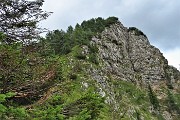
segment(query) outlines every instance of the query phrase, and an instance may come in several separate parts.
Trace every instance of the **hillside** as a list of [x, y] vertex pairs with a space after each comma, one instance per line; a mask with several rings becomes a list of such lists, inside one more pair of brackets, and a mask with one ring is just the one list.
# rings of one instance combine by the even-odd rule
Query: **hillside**
[[[106, 19], [100, 17], [94, 19], [88, 20], [76, 25], [75, 28], [69, 26], [67, 31], [59, 30], [55, 30], [48, 33], [45, 38], [40, 38], [36, 41], [25, 45], [20, 43], [7, 44], [1, 42], [0, 47], [0, 119], [5, 120], [21, 120], [25, 119], [32, 120], [77, 120], [129, 120], [133, 119], [138, 120], [178, 120], [180, 117], [180, 72], [175, 68], [168, 65], [168, 62], [158, 48], [151, 45], [146, 35], [141, 31], [134, 27], [124, 27], [122, 23], [115, 17], [110, 17]], [[0, 37], [1, 41], [6, 37], [1, 32]]]

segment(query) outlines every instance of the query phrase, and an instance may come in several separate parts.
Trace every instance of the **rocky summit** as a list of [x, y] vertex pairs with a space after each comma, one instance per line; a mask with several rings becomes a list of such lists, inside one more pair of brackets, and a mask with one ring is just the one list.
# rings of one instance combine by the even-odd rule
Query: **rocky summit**
[[41, 38], [35, 43], [31, 43], [27, 45], [23, 45], [16, 43], [8, 45], [4, 44], [0, 44], [0, 80], [3, 81], [0, 85], [0, 114], [1, 119], [12, 119], [59, 120], [179, 120], [180, 116], [180, 72], [172, 66], [168, 66], [168, 62], [159, 49], [151, 45], [146, 35], [140, 30], [134, 27], [124, 27], [122, 23], [115, 17], [110, 17], [106, 19], [100, 17], [89, 20], [76, 25], [75, 28], [69, 26], [67, 31], [59, 30], [55, 30], [48, 33], [45, 38]]
[[[140, 89], [148, 90], [148, 86], [151, 86], [153, 91], [156, 93], [158, 101], [162, 101], [167, 98], [167, 94], [163, 91], [166, 89], [171, 89], [174, 93], [179, 93], [180, 87], [180, 73], [177, 69], [172, 66], [168, 66], [168, 62], [158, 48], [151, 45], [148, 39], [144, 33], [134, 27], [129, 27], [131, 28], [124, 27], [120, 21], [105, 29], [102, 33], [97, 35], [92, 38], [91, 44], [99, 49], [98, 50], [97, 55], [100, 67], [97, 68], [89, 67], [88, 72], [94, 81], [95, 80], [97, 85], [99, 89], [99, 92], [103, 97], [106, 96], [107, 103], [113, 105], [115, 111], [116, 110], [122, 109], [121, 101], [122, 97], [117, 91], [117, 86], [121, 86], [121, 83], [113, 85], [114, 81], [118, 83], [120, 81], [131, 83], [135, 86]], [[166, 110], [166, 104], [165, 106], [160, 102], [161, 110], [162, 116], [167, 120], [173, 119], [173, 115]], [[134, 106], [129, 105], [127, 111], [129, 116], [133, 115], [136, 110], [134, 109], [140, 109], [136, 106], [132, 107]], [[88, 53], [88, 47], [84, 47], [83, 53]], [[131, 98], [132, 97], [137, 97], [132, 94]], [[151, 108], [149, 105], [149, 110]]]
[[98, 58], [101, 62], [102, 67], [101, 72], [105, 74], [102, 77], [110, 73], [113, 77], [113, 79], [126, 81], [131, 82], [136, 85], [140, 87], [146, 87], [149, 85], [155, 86], [159, 86], [160, 87], [163, 83], [169, 88], [175, 89], [178, 90], [178, 80], [180, 79], [179, 72], [176, 68], [173, 67], [168, 65], [168, 62], [158, 48], [155, 47], [150, 44], [147, 37], [141, 31], [136, 28], [131, 27], [129, 28], [124, 27], [120, 22], [117, 22], [117, 23], [110, 26], [110, 28], [106, 28], [102, 33], [92, 38], [91, 44], [97, 47], [98, 49]]

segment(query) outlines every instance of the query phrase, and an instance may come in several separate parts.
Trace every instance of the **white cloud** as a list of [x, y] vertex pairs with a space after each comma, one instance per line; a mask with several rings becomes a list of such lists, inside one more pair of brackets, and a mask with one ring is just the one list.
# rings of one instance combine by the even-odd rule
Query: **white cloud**
[[180, 71], [180, 48], [174, 48], [176, 49], [172, 49], [168, 51], [164, 52], [164, 55], [166, 59], [168, 59], [169, 66], [170, 65], [171, 65], [179, 69]]

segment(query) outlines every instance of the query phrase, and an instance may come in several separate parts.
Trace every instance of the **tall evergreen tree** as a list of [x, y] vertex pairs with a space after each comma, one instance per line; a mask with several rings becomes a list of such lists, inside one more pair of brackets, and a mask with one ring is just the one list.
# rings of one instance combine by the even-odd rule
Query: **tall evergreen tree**
[[42, 20], [46, 19], [50, 14], [51, 13], [45, 12], [41, 9], [41, 7], [43, 4], [44, 0], [36, 0], [32, 1], [24, 0], [0, 0], [0, 32], [3, 32], [6, 36], [6, 40], [5, 38], [4, 42], [9, 43], [20, 41], [22, 42], [26, 42], [37, 37], [39, 34], [45, 31], [45, 29], [39, 28], [37, 24]]

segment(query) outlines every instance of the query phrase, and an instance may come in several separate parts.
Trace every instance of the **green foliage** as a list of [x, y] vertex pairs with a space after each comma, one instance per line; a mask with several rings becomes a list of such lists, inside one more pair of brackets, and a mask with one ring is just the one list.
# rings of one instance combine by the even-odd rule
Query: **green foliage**
[[45, 42], [50, 45], [51, 49], [54, 49], [56, 55], [57, 54], [66, 54], [70, 52], [72, 50], [70, 50], [72, 46], [71, 47], [72, 41], [69, 40], [69, 38], [66, 38], [66, 34], [63, 30], [59, 31], [60, 30], [54, 30], [53, 32], [49, 32], [46, 36]]
[[[83, 21], [81, 25], [77, 24], [74, 29], [71, 25], [68, 27], [67, 31], [59, 30], [55, 30], [47, 34], [45, 38], [39, 38], [38, 42], [34, 42], [24, 45], [20, 43], [7, 44], [3, 42], [0, 45], [0, 119], [4, 120], [9, 119], [24, 120], [22, 119], [43, 120], [93, 120], [130, 119], [135, 119], [139, 120], [142, 118], [147, 119], [163, 119], [162, 115], [157, 111], [160, 111], [160, 105], [158, 100], [150, 85], [149, 86], [148, 92], [135, 86], [135, 84], [125, 81], [111, 79], [115, 76], [110, 75], [106, 78], [109, 78], [107, 89], [104, 91], [107, 98], [106, 100], [111, 99], [109, 95], [112, 94], [113, 96], [112, 100], [115, 100], [116, 102], [108, 104], [105, 102], [105, 98], [99, 95], [99, 91], [97, 82], [91, 78], [91, 76], [87, 74], [86, 69], [90, 70], [94, 67], [99, 70], [99, 61], [97, 56], [98, 52], [97, 46], [90, 44], [91, 38], [101, 32], [106, 28], [118, 22], [118, 18], [114, 17], [111, 17], [105, 20], [99, 17], [99, 18]], [[166, 102], [168, 106], [168, 110], [173, 113], [176, 111], [179, 115], [180, 96], [169, 91], [167, 93], [167, 98]], [[151, 104], [158, 113], [156, 115], [149, 113], [149, 108]], [[129, 31], [134, 31], [136, 35], [143, 35], [143, 33], [135, 28], [129, 28]], [[82, 45], [88, 46], [87, 54], [82, 51]], [[0, 33], [0, 42], [6, 37], [4, 34]], [[24, 96], [25, 105], [19, 100], [24, 94]], [[32, 93], [30, 97], [26, 97], [26, 92], [28, 95], [28, 92]], [[10, 91], [16, 91], [17, 94], [11, 93], [6, 93]], [[108, 93], [110, 88], [114, 93]], [[112, 43], [118, 44], [116, 40]], [[52, 78], [48, 77], [53, 74]], [[134, 76], [139, 79], [138, 75]], [[47, 80], [47, 84], [43, 83]], [[113, 108], [117, 105], [116, 109]], [[34, 102], [38, 100], [38, 103]]]
[[173, 95], [175, 102], [180, 109], [180, 94], [176, 93], [174, 94]]
[[106, 19], [105, 23], [106, 27], [108, 27], [113, 24], [117, 23], [118, 19], [117, 17], [110, 17]]
[[179, 115], [180, 113], [180, 105], [177, 104], [179, 103], [177, 103], [175, 98], [173, 94], [172, 94], [170, 90], [167, 90], [167, 96], [168, 94], [167, 99], [168, 108], [171, 113], [174, 111], [176, 111]]
[[[22, 94], [22, 95], [31, 92], [32, 95], [29, 97], [25, 97], [13, 98], [17, 103], [18, 104], [27, 104], [35, 102], [33, 101], [39, 99], [38, 95], [42, 94], [42, 89], [44, 90], [48, 88], [47, 86], [53, 83], [53, 82], [49, 83], [48, 80], [51, 79], [58, 79], [61, 77], [60, 74], [60, 69], [58, 68], [57, 74], [55, 74], [55, 70], [58, 66], [59, 65], [55, 65], [56, 61], [57, 58], [49, 53], [45, 55], [44, 52], [49, 51], [49, 48], [45, 46], [41, 43], [33, 43], [26, 45], [24, 45], [20, 43], [16, 43], [8, 44], [2, 43], [0, 46], [0, 93], [6, 93], [12, 91]], [[52, 72], [52, 77], [46, 79], [44, 76], [50, 72]], [[43, 82], [39, 82], [43, 80], [47, 80]]]
[[[95, 90], [91, 89], [89, 89], [83, 93], [82, 92], [80, 96], [79, 96], [76, 101], [72, 101], [72, 102], [65, 106], [65, 110], [70, 112], [68, 113], [71, 113], [71, 115], [69, 114], [67, 114], [68, 116], [70, 115], [70, 117], [69, 119], [78, 120], [80, 119], [85, 120], [98, 119], [104, 110], [106, 110], [106, 104], [104, 102], [104, 98], [103, 98], [97, 94], [92, 92]], [[74, 106], [74, 108], [71, 107]], [[72, 114], [74, 114], [73, 117]]]
[[85, 60], [86, 58], [86, 54], [85, 56], [82, 52], [82, 48], [78, 46], [74, 46], [76, 47], [72, 48], [72, 52], [73, 56], [80, 60]]
[[45, 57], [49, 56], [50, 57], [54, 57], [55, 55], [55, 50], [51, 48], [51, 46], [49, 42], [45, 41], [45, 40], [46, 39], [42, 38], [37, 39], [40, 41], [38, 43], [34, 43], [36, 44], [34, 45], [37, 49], [36, 53], [37, 52], [41, 55], [39, 56]]
[[[83, 72], [81, 68], [82, 64], [81, 60], [79, 60], [74, 56], [79, 49], [78, 45], [77, 47], [73, 48], [73, 53], [68, 54], [67, 56], [63, 56], [59, 58], [59, 60], [60, 64], [61, 64], [63, 81], [59, 82], [55, 87], [54, 86], [51, 92], [53, 95], [48, 97], [48, 99], [40, 105], [36, 105], [29, 111], [29, 115], [31, 119], [38, 120], [44, 120], [48, 119], [52, 120], [56, 119], [61, 120], [69, 119], [76, 120], [81, 120], [103, 119], [107, 118], [111, 115], [109, 111], [109, 106], [105, 103], [105, 99], [98, 94], [94, 88], [94, 86], [86, 89], [83, 88], [81, 84], [83, 76]], [[88, 80], [88, 77], [84, 78]]]
[[22, 45], [18, 43], [13, 43], [15, 44], [8, 45], [4, 44], [0, 45], [0, 67], [1, 65], [0, 74], [0, 87], [2, 88], [0, 92], [4, 92], [4, 93], [10, 90], [11, 88], [16, 86], [16, 87], [22, 84], [31, 79], [31, 80], [40, 77], [41, 73], [42, 75], [48, 67], [48, 62], [43, 60], [48, 60], [44, 57], [42, 57], [36, 52], [32, 52], [27, 54], [23, 53], [22, 49], [28, 49], [29, 46], [27, 46], [23, 47]]
[[61, 120], [67, 119], [72, 120], [87, 120], [98, 119], [103, 112], [107, 112], [106, 104], [104, 102], [104, 98], [95, 93], [94, 92], [93, 94], [94, 90], [90, 89], [80, 92], [75, 89], [75, 91], [70, 95], [63, 96], [57, 95], [57, 94], [48, 99], [44, 104], [40, 106], [36, 106], [30, 113], [34, 120], [45, 120], [47, 119], [52, 120], [56, 119]]
[[98, 49], [97, 46], [93, 45], [89, 45], [88, 48], [89, 46], [90, 53], [98, 53]]
[[136, 110], [136, 116], [137, 120], [141, 120], [139, 111]]
[[62, 113], [62, 103], [63, 105], [62, 97], [58, 95], [53, 95], [52, 97], [48, 99], [46, 103], [40, 106], [36, 106], [31, 112], [30, 110], [30, 115], [34, 117], [32, 118], [35, 120], [56, 120], [54, 119], [62, 120], [64, 119], [64, 115]]
[[89, 46], [91, 39], [94, 36], [98, 33], [100, 33], [106, 28], [104, 27], [109, 27], [109, 26], [118, 22], [118, 18], [114, 17], [110, 17], [105, 20], [103, 18], [99, 17], [95, 19], [91, 19], [87, 21], [83, 21], [80, 26], [78, 23], [73, 30], [73, 27], [71, 26], [69, 26], [66, 32], [62, 30], [55, 30], [51, 32], [49, 32], [46, 36], [46, 37], [45, 41], [50, 45], [53, 50], [54, 48], [55, 54], [57, 54], [61, 55], [68, 54], [70, 51], [71, 53], [72, 48], [78, 45], [87, 45]]
[[135, 27], [129, 27], [128, 31], [134, 31], [135, 35], [140, 36], [141, 35], [147, 38], [147, 36], [140, 30]]
[[[118, 95], [121, 95], [116, 97], [122, 98], [123, 95], [125, 95], [132, 99], [128, 99], [131, 100], [131, 103], [139, 105], [143, 103], [146, 104], [145, 100], [146, 102], [147, 100], [146, 93], [143, 91], [142, 91], [131, 83], [123, 81], [113, 81], [114, 84], [117, 89], [117, 90], [120, 94]], [[131, 98], [131, 96], [134, 96], [134, 98]]]
[[[3, 90], [1, 91], [6, 92], [8, 86], [11, 86], [15, 84], [15, 83], [18, 84], [16, 80], [19, 79], [18, 83], [21, 79], [25, 78], [25, 74], [23, 74], [25, 70], [25, 63], [23, 59], [22, 57], [21, 57], [21, 53], [19, 49], [17, 49], [21, 47], [18, 43], [10, 45], [2, 44], [0, 46], [0, 67], [1, 65], [0, 74], [0, 86]], [[21, 58], [22, 58], [22, 59], [18, 59]]]
[[4, 94], [0, 94], [0, 103], [1, 103], [5, 102], [7, 98], [9, 98], [15, 95], [15, 93], [12, 93], [11, 92]]
[[148, 90], [149, 99], [151, 103], [152, 104], [154, 109], [156, 110], [160, 110], [160, 107], [159, 102], [157, 98], [150, 85], [148, 85], [149, 92]]
[[85, 54], [84, 56], [81, 52], [78, 53], [74, 56], [79, 59], [85, 60], [86, 58]]
[[[3, 42], [3, 41], [6, 37], [6, 35], [1, 32], [0, 33], [0, 42]], [[3, 43], [1, 43], [1, 44], [2, 44]]]
[[6, 35], [6, 39], [1, 39], [6, 43], [11, 44], [11, 43], [19, 41], [25, 43], [28, 41], [33, 41], [31, 40], [38, 37], [40, 33], [44, 32], [44, 29], [40, 28], [38, 28], [37, 24], [41, 21], [47, 18], [50, 14], [50, 13], [43, 11], [41, 8], [43, 4], [44, 0], [37, 1], [19, 0], [1, 0], [0, 5], [1, 6], [0, 9], [1, 13], [0, 16], [0, 32], [2, 32]]
[[[124, 120], [135, 119], [133, 118], [139, 119], [143, 118], [148, 120], [153, 119], [157, 118], [155, 117], [157, 116], [153, 115], [149, 112], [149, 108], [151, 104], [148, 100], [148, 95], [147, 91], [144, 90], [137, 87], [137, 86], [130, 82], [120, 80], [116, 80], [112, 79], [110, 81], [112, 82], [114, 87], [113, 87], [115, 91], [115, 99], [119, 101], [118, 103], [120, 107], [118, 111], [113, 112], [113, 115], [114, 119], [118, 119], [120, 118]], [[133, 117], [128, 114], [127, 111], [131, 110], [134, 109]], [[116, 113], [121, 113], [121, 115], [120, 115]], [[113, 106], [112, 104], [111, 106]]]
[[89, 56], [89, 59], [88, 60], [93, 63], [97, 65], [99, 64], [97, 56], [95, 53], [91, 53]]
[[72, 73], [70, 75], [70, 79], [75, 80], [77, 79], [77, 75]]
[[[28, 118], [29, 118], [29, 116], [26, 110], [25, 109], [25, 108], [16, 107], [18, 108], [14, 107], [10, 107], [8, 111], [7, 111], [10, 116], [13, 116], [13, 119], [19, 119], [24, 120]], [[8, 115], [8, 116], [9, 116], [9, 115]]]
[[16, 94], [12, 93], [8, 92], [10, 93], [2, 94], [0, 94], [0, 118], [4, 120], [9, 119], [13, 119], [11, 118], [16, 119], [20, 119], [24, 120], [24, 119], [28, 118], [28, 115], [25, 109], [24, 108], [16, 107], [11, 106], [7, 104], [7, 99], [12, 97]]

